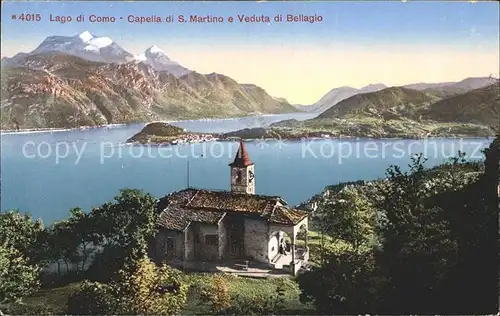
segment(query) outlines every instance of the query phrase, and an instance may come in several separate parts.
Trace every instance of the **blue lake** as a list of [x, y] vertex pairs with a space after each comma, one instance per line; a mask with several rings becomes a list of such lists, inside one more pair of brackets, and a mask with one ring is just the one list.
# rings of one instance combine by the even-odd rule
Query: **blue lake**
[[[120, 189], [125, 187], [142, 189], [158, 197], [188, 187], [188, 166], [189, 160], [189, 185], [193, 187], [225, 190], [229, 189], [229, 164], [235, 155], [238, 144], [234, 142], [212, 142], [166, 147], [131, 146], [123, 144], [125, 140], [141, 130], [144, 124], [71, 131], [1, 134], [1, 210], [18, 209], [49, 222], [66, 217], [70, 208], [79, 206], [87, 210], [113, 199]], [[427, 166], [441, 163], [461, 150], [474, 159], [481, 159], [480, 149], [489, 145], [491, 139], [388, 140], [350, 139], [330, 139], [286, 142], [276, 141], [253, 141], [245, 143], [251, 159], [255, 164], [256, 192], [260, 194], [283, 196], [291, 206], [302, 202], [319, 192], [327, 185], [362, 179], [368, 180], [383, 177], [388, 166], [394, 164], [404, 167], [408, 165], [411, 155], [423, 152], [428, 158]], [[266, 126], [270, 123], [289, 118], [304, 119], [310, 118], [314, 114], [292, 114], [219, 120], [186, 121], [172, 123], [195, 132], [224, 132], [253, 127]]]

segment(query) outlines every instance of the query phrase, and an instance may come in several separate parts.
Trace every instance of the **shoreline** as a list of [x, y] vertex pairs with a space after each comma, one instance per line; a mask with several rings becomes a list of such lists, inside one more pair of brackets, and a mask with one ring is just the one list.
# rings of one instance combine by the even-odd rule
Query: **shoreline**
[[[486, 136], [459, 136], [455, 135], [443, 136], [413, 137], [380, 137], [358, 136], [335, 136], [331, 135], [325, 136], [302, 136], [298, 135], [293, 137], [288, 137], [278, 138], [274, 137], [254, 138], [243, 138], [243, 141], [267, 141], [290, 142], [294, 142], [306, 140], [335, 140], [339, 141], [343, 139], [352, 141], [353, 140], [415, 140], [438, 139], [485, 139], [489, 140], [494, 138], [494, 135]], [[86, 126], [71, 128], [40, 128], [13, 130], [0, 130], [0, 136], [7, 135], [21, 135], [28, 134], [49, 133], [81, 131], [101, 129], [110, 129], [129, 126], [140, 125], [146, 126], [153, 123], [177, 123], [179, 122], [214, 121], [238, 119], [243, 117], [235, 117], [231, 118], [211, 119], [187, 120], [158, 121], [109, 124], [97, 126]], [[198, 141], [188, 142], [181, 138], [172, 141], [158, 142], [150, 142], [146, 143], [137, 141], [128, 141], [129, 139], [123, 140], [126, 145], [153, 145], [158, 146], [166, 144], [173, 145], [200, 143], [204, 141]], [[234, 136], [222, 136], [227, 133], [207, 132], [195, 132], [185, 131], [189, 134], [210, 135], [218, 139], [210, 141], [226, 142], [231, 141], [238, 141], [242, 137]], [[255, 117], [281, 115], [279, 114], [267, 114], [256, 116], [245, 116], [248, 118], [253, 118]], [[271, 127], [258, 127], [262, 129], [268, 129]], [[228, 132], [233, 133], [240, 130]]]
[[[415, 138], [408, 138], [396, 137], [392, 138], [388, 137], [380, 138], [350, 136], [344, 136], [342, 137], [304, 137], [300, 139], [294, 139], [260, 138], [253, 138], [241, 139], [245, 142], [273, 141], [278, 142], [290, 142], [288, 143], [298, 142], [306, 140], [314, 141], [315, 140], [333, 140], [340, 141], [344, 140], [351, 141], [366, 141], [370, 140], [375, 141], [379, 141], [414, 140], [418, 141], [435, 140], [466, 139], [474, 140], [475, 139], [482, 139], [489, 140], [494, 139], [494, 136], [485, 136], [450, 137], [442, 136], [437, 137]], [[130, 146], [178, 146], [214, 142], [240, 142], [240, 137], [230, 137], [228, 138], [219, 138], [211, 140], [187, 142], [185, 141], [178, 141], [152, 142], [147, 143], [135, 141], [125, 141], [124, 144]]]
[[9, 135], [24, 134], [47, 133], [61, 132], [74, 131], [80, 131], [96, 129], [109, 128], [113, 128], [132, 125], [137, 124], [144, 124], [142, 123], [120, 123], [118, 124], [109, 124], [97, 126], [86, 126], [71, 128], [36, 128], [30, 129], [8, 130], [0, 130], [0, 135]]
[[[121, 123], [98, 125], [88, 125], [79, 127], [63, 128], [28, 128], [16, 130], [14, 129], [8, 129], [4, 130], [0, 129], [0, 135], [26, 134], [33, 133], [42, 133], [55, 132], [74, 131], [85, 130], [103, 128], [109, 128], [142, 124], [147, 125], [153, 123], [168, 123], [191, 122], [198, 122], [196, 121], [204, 122], [239, 119], [244, 118], [269, 117], [281, 115], [299, 114], [303, 112], [293, 112], [291, 113], [257, 114], [253, 115], [249, 115], [232, 117], [210, 118], [190, 119], [168, 120], [159, 120], [144, 122], [137, 122]], [[307, 112], [302, 114], [308, 114]]]

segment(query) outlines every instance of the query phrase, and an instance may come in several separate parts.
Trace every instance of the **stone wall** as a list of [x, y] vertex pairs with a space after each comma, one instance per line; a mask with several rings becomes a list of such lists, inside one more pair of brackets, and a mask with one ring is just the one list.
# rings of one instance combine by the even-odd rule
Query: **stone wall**
[[[156, 258], [161, 261], [166, 260], [173, 260], [171, 259], [183, 260], [184, 256], [184, 233], [176, 231], [163, 229], [159, 231], [155, 238], [156, 242]], [[173, 247], [173, 251], [167, 251], [167, 244], [169, 243], [169, 239], [171, 240]]]
[[262, 220], [245, 219], [244, 226], [245, 224], [244, 234], [245, 242], [245, 255], [253, 258], [254, 260], [266, 263], [270, 262], [269, 261], [268, 250], [269, 236], [268, 229], [268, 223]]
[[185, 245], [186, 249], [185, 248], [186, 254], [187, 261], [188, 260], [194, 260], [194, 236], [193, 231], [190, 226], [189, 228], [188, 226], [187, 233], [187, 244]]
[[194, 256], [195, 260], [206, 261], [215, 261], [219, 259], [219, 244], [218, 229], [218, 225], [213, 225], [198, 223], [192, 223], [191, 225], [194, 236]]
[[228, 246], [227, 248], [228, 238], [228, 233], [227, 229], [226, 218], [223, 218], [218, 225], [219, 245], [219, 250], [218, 248], [219, 254], [219, 259], [221, 259], [225, 256]]

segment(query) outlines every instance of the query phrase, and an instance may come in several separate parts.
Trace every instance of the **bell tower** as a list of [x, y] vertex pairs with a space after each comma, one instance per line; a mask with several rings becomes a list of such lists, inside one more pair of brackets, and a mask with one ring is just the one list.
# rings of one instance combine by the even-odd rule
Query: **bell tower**
[[229, 164], [231, 171], [231, 191], [237, 193], [255, 194], [254, 164], [250, 160], [247, 153], [245, 146], [242, 140], [240, 140], [239, 148], [235, 157], [233, 163]]

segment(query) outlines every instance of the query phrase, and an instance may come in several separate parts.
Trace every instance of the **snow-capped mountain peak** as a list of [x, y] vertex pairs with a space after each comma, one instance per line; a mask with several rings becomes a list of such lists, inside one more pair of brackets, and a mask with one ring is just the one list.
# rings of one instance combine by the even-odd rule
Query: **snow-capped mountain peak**
[[162, 49], [155, 45], [149, 47], [142, 53], [133, 56], [137, 62], [141, 62], [150, 65], [154, 69], [158, 71], [165, 71], [170, 73], [175, 76], [179, 77], [191, 72], [191, 70], [185, 68], [175, 61], [172, 61]]
[[113, 40], [111, 38], [107, 37], [94, 37], [90, 32], [86, 31], [83, 32], [77, 36], [83, 43], [87, 44], [83, 49], [86, 51], [90, 51], [99, 52], [100, 49], [108, 46], [112, 44], [113, 44]]
[[162, 54], [166, 55], [164, 51], [155, 45], [151, 46], [145, 51], [153, 54]]
[[115, 43], [111, 38], [95, 36], [88, 31], [86, 31], [74, 36], [49, 36], [33, 51], [28, 54], [47, 53], [56, 52], [75, 56], [92, 61], [114, 63], [122, 63], [127, 62], [133, 59], [131, 54]]
[[87, 42], [94, 38], [92, 34], [90, 32], [86, 31], [85, 31], [78, 35], [78, 36], [83, 42]]
[[59, 53], [71, 55], [90, 61], [109, 63], [116, 63], [141, 62], [149, 65], [154, 69], [158, 71], [165, 71], [179, 77], [191, 72], [192, 71], [171, 60], [164, 51], [155, 45], [149, 47], [142, 53], [133, 56], [110, 38], [97, 36], [88, 31], [84, 31], [74, 36], [50, 36], [44, 39], [36, 49], [29, 53], [20, 53], [11, 58], [6, 58], [2, 60], [2, 65], [15, 65], [20, 63], [27, 56], [42, 53]]
[[108, 46], [112, 44], [113, 44], [113, 40], [111, 38], [107, 37], [100, 37], [98, 38], [94, 38], [90, 39], [87, 43], [88, 45], [84, 47], [84, 50], [88, 51], [90, 50], [98, 52], [100, 49]]
[[143, 62], [147, 61], [147, 57], [146, 57], [145, 53], [142, 53], [134, 55], [134, 59], [139, 62]]
[[157, 60], [161, 59], [162, 62], [172, 61], [170, 59], [164, 51], [158, 47], [154, 45], [146, 49], [145, 53], [144, 51], [145, 56], [149, 58], [153, 58]]

